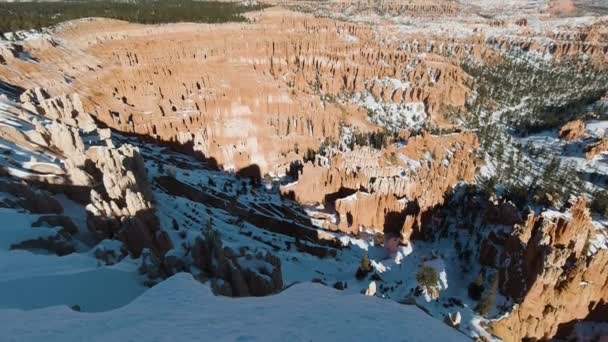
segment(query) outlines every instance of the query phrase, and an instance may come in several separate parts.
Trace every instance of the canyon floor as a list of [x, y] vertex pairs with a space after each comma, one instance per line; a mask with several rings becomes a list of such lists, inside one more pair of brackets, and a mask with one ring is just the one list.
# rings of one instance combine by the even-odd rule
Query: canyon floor
[[383, 0], [271, 1], [246, 13], [240, 22], [144, 24], [97, 17], [71, 20], [38, 30], [3, 32], [0, 39], [0, 341], [167, 340], [267, 340], [534, 341], [606, 341], [608, 333], [608, 6], [593, 0]]

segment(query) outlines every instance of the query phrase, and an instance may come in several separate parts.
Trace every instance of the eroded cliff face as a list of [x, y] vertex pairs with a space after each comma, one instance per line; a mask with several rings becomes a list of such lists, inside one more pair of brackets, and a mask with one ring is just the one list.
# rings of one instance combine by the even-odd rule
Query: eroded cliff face
[[[96, 245], [91, 251], [94, 258], [106, 265], [117, 264], [128, 256], [139, 265], [139, 272], [146, 275], [146, 284], [153, 284], [177, 272], [203, 272], [198, 276], [201, 281], [210, 280], [215, 293], [231, 296], [260, 296], [278, 292], [283, 286], [281, 260], [272, 254], [244, 248], [236, 250], [222, 245], [219, 235], [207, 234], [193, 238], [191, 246], [183, 234], [170, 234], [160, 214], [147, 166], [138, 146], [113, 139], [111, 130], [98, 128], [89, 115], [81, 108], [77, 95], [62, 95], [52, 98], [44, 88], [32, 88], [11, 100], [5, 97], [0, 98], [2, 120], [6, 123], [0, 129], [3, 146], [12, 145], [15, 149], [0, 156], [0, 192], [16, 197], [1, 204], [7, 208], [17, 208], [41, 215], [31, 226], [52, 228], [54, 233], [41, 237], [21, 240], [11, 245], [11, 249], [35, 249], [44, 250], [61, 256], [77, 252], [81, 245], [93, 241]], [[269, 230], [283, 228], [288, 224], [298, 237], [303, 237], [297, 230], [308, 232], [308, 241], [315, 239], [317, 234], [306, 225], [259, 215], [253, 218], [254, 213], [242, 208], [243, 215], [249, 220], [263, 221]], [[66, 196], [66, 200], [60, 202], [53, 197], [56, 192]], [[75, 211], [83, 214], [76, 226], [73, 220]], [[189, 249], [183, 255], [174, 251], [186, 245]], [[188, 196], [185, 190], [176, 195]], [[214, 197], [221, 205], [225, 200]], [[71, 208], [63, 208], [66, 202]]]
[[518, 304], [506, 317], [492, 323], [492, 331], [506, 341], [518, 341], [525, 338], [545, 339], [554, 337], [562, 325], [587, 318], [597, 307], [608, 300], [608, 251], [604, 249], [595, 250], [590, 244], [596, 233], [584, 200], [578, 199], [567, 213], [546, 212], [538, 216], [530, 214], [523, 224], [517, 226], [506, 242], [504, 250], [500, 258], [505, 267], [500, 271], [500, 285], [503, 292], [516, 300]]
[[585, 134], [585, 125], [584, 121], [579, 119], [579, 120], [570, 121], [560, 128], [559, 135], [560, 137], [569, 141], [576, 140], [582, 138]]
[[[522, 20], [495, 22], [482, 18], [462, 24], [462, 17], [471, 11], [454, 2], [347, 1], [327, 3], [325, 17], [353, 12], [353, 23], [291, 12], [274, 8], [250, 15], [252, 23], [215, 26], [187, 24], [148, 26], [101, 19], [85, 19], [63, 24], [50, 35], [42, 35], [20, 43], [4, 44], [5, 56], [0, 75], [25, 88], [43, 86], [49, 94], [36, 94], [41, 110], [90, 112], [95, 118], [111, 128], [156, 139], [179, 146], [213, 160], [223, 168], [237, 170], [256, 164], [262, 173], [283, 174], [292, 161], [300, 159], [308, 149], [316, 150], [325, 138], [339, 136], [341, 124], [354, 125], [364, 132], [372, 129], [367, 118], [370, 100], [385, 105], [422, 106], [424, 123], [436, 127], [452, 127], [449, 114], [463, 109], [471, 94], [472, 79], [459, 67], [464, 59], [490, 64], [506, 52], [557, 60], [584, 55], [598, 66], [606, 63], [606, 26], [599, 22], [570, 29], [550, 30], [559, 22], [553, 17], [540, 17], [534, 26]], [[434, 18], [428, 25], [403, 26], [398, 19], [401, 14], [415, 21], [430, 16]], [[461, 28], [452, 32], [435, 29], [435, 18], [442, 18]], [[357, 22], [378, 14], [387, 13], [394, 21], [382, 20], [375, 26]], [[55, 97], [72, 93], [75, 108], [61, 107], [68, 100]]]
[[459, 133], [451, 135], [437, 136], [425, 134], [411, 138], [403, 147], [393, 146], [381, 151], [365, 147], [333, 155], [326, 163], [317, 162], [305, 164], [297, 181], [282, 188], [283, 193], [293, 197], [301, 203], [313, 206], [322, 204], [325, 211], [337, 213], [336, 219], [324, 222], [326, 228], [357, 234], [362, 230], [369, 230], [382, 233], [390, 232], [401, 236], [403, 241], [408, 241], [413, 233], [421, 229], [421, 218], [428, 209], [443, 203], [444, 193], [458, 182], [471, 180], [475, 174], [477, 165], [475, 151], [478, 144], [477, 137], [472, 133]]
[[[314, 228], [310, 221], [324, 229], [357, 235], [364, 232], [389, 233], [403, 243], [435, 232], [428, 229], [434, 211], [443, 209], [445, 193], [461, 182], [471, 182], [478, 172], [477, 133], [461, 129], [458, 115], [475, 95], [472, 78], [460, 66], [464, 61], [488, 65], [511, 55], [536, 64], [582, 58], [597, 68], [606, 65], [606, 19], [570, 22], [549, 12], [526, 19], [519, 13], [498, 19], [453, 1], [410, 1], [352, 0], [314, 3], [325, 11], [318, 17], [275, 8], [249, 15], [251, 23], [216, 25], [175, 24], [149, 26], [102, 19], [84, 19], [63, 24], [51, 31], [26, 40], [0, 45], [0, 77], [26, 89], [11, 120], [23, 119], [18, 125], [0, 125], [0, 137], [34, 154], [39, 160], [19, 161], [21, 169], [9, 175], [74, 194], [85, 193], [77, 199], [87, 206], [87, 226], [98, 240], [111, 239], [122, 241], [121, 259], [128, 253], [143, 260], [142, 270], [155, 279], [180, 271], [202, 270], [200, 278], [211, 278], [216, 292], [234, 296], [271, 294], [283, 288], [280, 261], [271, 254], [230, 248], [204, 236], [191, 241], [187, 228], [202, 226], [203, 211], [194, 211], [195, 204], [223, 219], [227, 211], [240, 234], [253, 234], [246, 228], [252, 224], [265, 232], [250, 239], [277, 250], [302, 252], [324, 258], [337, 256], [343, 246], [334, 234]], [[594, 229], [584, 202], [578, 201], [566, 215], [547, 212], [521, 222], [521, 214], [514, 204], [483, 199], [478, 207], [459, 206], [458, 230], [481, 224], [517, 227], [512, 234], [494, 233], [479, 246], [480, 264], [500, 269], [500, 290], [519, 303], [507, 317], [492, 324], [494, 333], [507, 340], [553, 337], [567, 323], [598, 314], [606, 301], [607, 251], [586, 248]], [[401, 133], [398, 142], [380, 147], [331, 148], [302, 165], [295, 182], [281, 187], [284, 197], [292, 197], [307, 210], [268, 195], [234, 177], [216, 186], [212, 176], [206, 185], [186, 174], [200, 165], [147, 152], [161, 164], [179, 161], [181, 178], [149, 165], [157, 173], [151, 181], [139, 149], [129, 144], [114, 147], [109, 128], [173, 146], [254, 180], [267, 173], [283, 174], [326, 141], [341, 140], [345, 127], [361, 133], [382, 132]], [[163, 212], [175, 221], [162, 223], [152, 191], [171, 200], [180, 199], [189, 204]], [[34, 210], [56, 214], [56, 204], [29, 192], [22, 201]], [[559, 131], [562, 138], [575, 141], [585, 135], [584, 122], [574, 120]], [[586, 155], [591, 159], [608, 148], [605, 138], [587, 146]], [[287, 248], [267, 237], [268, 233], [289, 237]], [[61, 253], [68, 253], [62, 236], [54, 247]], [[115, 263], [101, 246], [98, 259]], [[68, 236], [74, 230], [65, 222], [63, 232]], [[16, 194], [24, 187], [4, 186]], [[470, 211], [486, 210], [481, 219]], [[10, 165], [12, 155], [0, 159]], [[446, 130], [459, 133], [429, 134]]]
[[608, 139], [607, 137], [603, 137], [601, 138], [595, 140], [597, 141], [592, 142], [585, 146], [584, 150], [586, 159], [592, 159], [599, 154], [608, 150]]
[[[213, 159], [224, 168], [236, 170], [256, 164], [264, 174], [269, 171], [281, 173], [290, 162], [300, 158], [309, 149], [316, 149], [325, 138], [338, 136], [341, 123], [357, 126], [363, 131], [368, 130], [367, 109], [348, 100], [355, 94], [368, 93], [378, 101], [397, 104], [420, 103], [430, 122], [441, 125], [446, 108], [462, 108], [470, 92], [468, 76], [461, 69], [458, 62], [437, 54], [420, 54], [402, 49], [401, 44], [380, 40], [371, 26], [317, 18], [275, 9], [252, 17], [253, 24], [231, 24], [216, 26], [184, 24], [152, 27], [98, 19], [76, 21], [62, 25], [52, 37], [45, 36], [23, 43], [29, 54], [36, 58], [37, 64], [18, 59], [7, 62], [7, 67], [0, 67], [0, 74], [26, 88], [41, 84], [49, 92], [26, 94], [42, 110], [56, 112], [88, 112], [109, 127], [179, 145]], [[75, 108], [61, 106], [67, 99], [49, 98], [72, 92], [78, 93], [71, 98]]]

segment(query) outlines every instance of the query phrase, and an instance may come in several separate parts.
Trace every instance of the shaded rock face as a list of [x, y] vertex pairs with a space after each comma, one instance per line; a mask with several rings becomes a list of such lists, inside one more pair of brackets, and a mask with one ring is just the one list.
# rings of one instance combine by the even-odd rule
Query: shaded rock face
[[[97, 129], [92, 119], [82, 108], [78, 95], [50, 97], [44, 88], [32, 88], [22, 93], [20, 97], [24, 109], [38, 115], [30, 124], [33, 129], [25, 131], [35, 151], [42, 151], [63, 161], [60, 165], [62, 169], [53, 180], [53, 190], [63, 192], [86, 205], [88, 228], [100, 241], [104, 239], [118, 239], [124, 243], [127, 251], [133, 256], [138, 257], [146, 248], [151, 250], [159, 259], [173, 246], [167, 235], [160, 231], [160, 223], [154, 209], [152, 192], [149, 187], [144, 161], [136, 147], [126, 144], [117, 148], [112, 144], [110, 130]], [[21, 204], [33, 213], [61, 213], [63, 209], [53, 198], [36, 193], [18, 184], [4, 184], [3, 189], [10, 193], [17, 193], [23, 199]], [[36, 222], [34, 226], [49, 225], [63, 227], [63, 231], [73, 234], [78, 230], [65, 216], [43, 216]], [[103, 145], [86, 148], [80, 135], [82, 131], [90, 133], [96, 133]]]
[[490, 322], [491, 333], [506, 341], [543, 340], [555, 337], [565, 338], [570, 334], [575, 322], [582, 320], [595, 321], [595, 312], [602, 312], [608, 293], [608, 280], [605, 275], [608, 270], [608, 250], [590, 248], [589, 239], [599, 233], [594, 226], [584, 200], [576, 199], [567, 212], [547, 211], [537, 214], [532, 213], [513, 215], [517, 209], [508, 202], [497, 203], [477, 188], [463, 185], [457, 188], [444, 205], [432, 211], [429, 223], [434, 236], [468, 229], [471, 236], [479, 235], [479, 245], [475, 245], [478, 261], [487, 274], [495, 271], [498, 276], [498, 290], [509, 300], [516, 304], [510, 308], [499, 309], [499, 318]]
[[102, 188], [91, 190], [90, 204], [86, 207], [88, 213], [87, 224], [89, 228], [99, 239], [112, 238], [121, 240], [133, 256], [138, 257], [145, 247], [151, 249], [158, 257], [162, 257], [166, 251], [172, 248], [170, 241], [160, 230], [160, 223], [152, 204], [152, 194], [148, 184], [147, 175], [143, 160], [137, 149], [129, 145], [124, 145], [115, 149], [103, 147], [88, 150], [87, 154], [99, 172]]
[[560, 325], [578, 319], [585, 319], [599, 303], [604, 302], [608, 299], [608, 251], [602, 249], [591, 255], [589, 249], [589, 239], [594, 230], [589, 211], [584, 200], [578, 199], [566, 215], [551, 216], [547, 214], [538, 216], [530, 214], [525, 222], [517, 226], [506, 242], [501, 258], [501, 265], [507, 265], [500, 270], [500, 287], [502, 292], [514, 299], [518, 304], [507, 317], [492, 323], [492, 331], [506, 341], [518, 341], [524, 338], [546, 339], [555, 336]]
[[282, 187], [281, 191], [304, 204], [316, 204], [321, 203], [329, 210], [335, 210], [338, 217], [335, 223], [325, 222], [325, 228], [358, 234], [361, 228], [393, 233], [407, 241], [414, 234], [419, 233], [424, 214], [430, 208], [443, 203], [444, 193], [458, 182], [471, 180], [475, 173], [476, 163], [474, 151], [478, 144], [476, 136], [470, 133], [463, 133], [446, 136], [433, 136], [427, 134], [410, 139], [406, 145], [400, 148], [390, 147], [386, 150], [380, 151], [364, 148], [337, 154], [331, 157], [328, 165], [305, 164], [296, 183]]
[[592, 159], [599, 154], [603, 152], [608, 151], [608, 137], [603, 137], [592, 143], [588, 144], [585, 148], [585, 157], [588, 159]]
[[497, 224], [513, 226], [513, 225], [521, 223], [523, 221], [520, 213], [516, 206], [511, 203], [507, 202], [502, 202], [497, 204], [493, 203], [490, 203], [485, 212], [484, 223], [491, 224]]
[[194, 264], [201, 269], [206, 277], [212, 277], [212, 285], [216, 293], [223, 295], [236, 297], [251, 296], [263, 296], [278, 292], [283, 288], [283, 284], [280, 259], [270, 254], [260, 253], [254, 255], [243, 249], [237, 253], [228, 247], [223, 247], [219, 238], [212, 233], [198, 239], [192, 249]]
[[50, 195], [40, 191], [34, 191], [27, 185], [22, 183], [6, 182], [0, 181], [0, 191], [5, 192], [17, 197], [16, 203], [13, 204], [16, 206], [21, 207], [35, 214], [60, 214], [63, 212], [63, 208], [59, 202]]
[[117, 263], [124, 258], [127, 254], [127, 252], [122, 250], [118, 250], [114, 248], [107, 248], [103, 245], [99, 245], [94, 251], [95, 258], [106, 265], [112, 265]]
[[68, 235], [74, 235], [78, 233], [78, 228], [68, 216], [62, 215], [45, 215], [40, 217], [33, 224], [32, 222], [32, 227], [62, 227], [61, 234]]
[[78, 127], [87, 131], [94, 129], [96, 126], [92, 118], [84, 109], [82, 103], [78, 94], [76, 93], [69, 95], [64, 94], [56, 97], [51, 97], [46, 89], [38, 87], [34, 87], [25, 91], [20, 97], [23, 107], [42, 116], [53, 120], [57, 120], [67, 125], [74, 127]]
[[10, 249], [42, 250], [50, 252], [55, 254], [59, 256], [64, 256], [75, 252], [75, 249], [70, 239], [63, 236], [63, 235], [58, 234], [50, 237], [33, 239], [23, 241], [16, 244], [11, 245]]
[[585, 133], [585, 124], [583, 120], [579, 119], [567, 123], [563, 126], [561, 128], [559, 132], [560, 137], [569, 141], [575, 140], [579, 139], [583, 137]]
[[[78, 233], [78, 228], [69, 217], [62, 215], [42, 215], [31, 225], [32, 229], [41, 227], [50, 228], [57, 228], [54, 234], [46, 237], [41, 237], [25, 240], [11, 245], [9, 249], [41, 250], [56, 254], [56, 255], [61, 256], [67, 255], [75, 252], [74, 241], [72, 237]], [[47, 198], [53, 199], [51, 196]]]
[[18, 56], [17, 46], [14, 44], [2, 44], [4, 45], [0, 45], [0, 64], [5, 65], [7, 64]]

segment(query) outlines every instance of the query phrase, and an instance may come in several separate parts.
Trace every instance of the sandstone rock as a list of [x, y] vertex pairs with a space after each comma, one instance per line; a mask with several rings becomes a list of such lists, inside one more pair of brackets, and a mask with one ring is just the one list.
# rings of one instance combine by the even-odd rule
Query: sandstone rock
[[[41, 61], [35, 65], [14, 65], [12, 69], [0, 70], [0, 77], [14, 80], [28, 90], [21, 98], [26, 106], [46, 117], [88, 130], [90, 121], [87, 112], [112, 129], [151, 137], [210, 159], [226, 169], [238, 170], [256, 164], [264, 175], [270, 171], [281, 175], [292, 161], [300, 159], [307, 150], [316, 150], [325, 138], [337, 137], [343, 121], [368, 132], [367, 111], [359, 105], [319, 99], [321, 94], [327, 99], [367, 92], [376, 93], [389, 103], [405, 104], [412, 102], [422, 103], [434, 123], [443, 125], [445, 108], [463, 108], [470, 90], [470, 78], [462, 69], [458, 61], [433, 51], [423, 58], [415, 51], [406, 51], [401, 46], [377, 39], [375, 31], [367, 25], [337, 21], [327, 18], [310, 18], [274, 9], [266, 12], [249, 25], [227, 25], [215, 28], [189, 25], [172, 25], [145, 27], [106, 20], [80, 21], [69, 27], [63, 27], [54, 33], [62, 39], [56, 44], [28, 41], [25, 45], [35, 51]], [[396, 4], [389, 11], [431, 11], [435, 13], [453, 13], [455, 5]], [[70, 66], [70, 76], [78, 81], [65, 82], [65, 64]], [[397, 81], [409, 86], [394, 85]], [[22, 73], [29, 78], [17, 77]]]
[[96, 126], [93, 119], [84, 109], [81, 101], [79, 95], [75, 93], [71, 95], [63, 95], [55, 97], [51, 97], [46, 89], [37, 87], [26, 90], [19, 98], [25, 108], [42, 116], [53, 120], [57, 120], [69, 126], [80, 128], [88, 132], [94, 130]]
[[370, 282], [370, 283], [365, 291], [365, 295], [368, 296], [375, 296], [376, 294], [376, 285], [375, 281]]
[[121, 261], [127, 254], [122, 247], [122, 245], [119, 241], [104, 240], [95, 248], [94, 253], [95, 258], [101, 261], [106, 265], [112, 265], [117, 263]]
[[512, 226], [521, 223], [522, 219], [518, 209], [512, 203], [506, 202], [502, 202], [497, 204], [492, 203], [492, 205], [487, 208], [485, 216], [484, 221], [489, 224], [496, 224]]
[[0, 181], [0, 192], [6, 192], [18, 198], [17, 204], [23, 208], [35, 214], [60, 214], [63, 212], [63, 208], [59, 202], [55, 198], [41, 191], [34, 191], [28, 186], [22, 183], [17, 183]]
[[75, 252], [75, 249], [70, 240], [59, 234], [58, 234], [45, 238], [39, 238], [27, 240], [11, 245], [9, 249], [44, 250], [54, 253], [59, 256], [67, 255]]
[[500, 262], [510, 260], [505, 268], [501, 269], [500, 275], [501, 291], [513, 298], [518, 304], [507, 317], [492, 323], [493, 332], [506, 341], [518, 341], [525, 338], [549, 338], [555, 335], [560, 324], [579, 319], [584, 319], [598, 302], [605, 301], [608, 297], [608, 278], [604, 275], [608, 266], [608, 254], [606, 250], [601, 250], [590, 256], [587, 248], [589, 236], [594, 230], [589, 211], [584, 200], [578, 198], [568, 213], [556, 217], [544, 216], [535, 217], [531, 214], [525, 223], [517, 228], [507, 242]]
[[[361, 226], [379, 232], [390, 231], [402, 236], [403, 241], [408, 241], [412, 234], [419, 233], [423, 214], [427, 209], [443, 202], [444, 194], [448, 189], [459, 181], [472, 179], [475, 172], [476, 159], [473, 152], [477, 145], [477, 138], [468, 132], [456, 135], [444, 136], [422, 135], [409, 140], [407, 145], [397, 149], [382, 152], [367, 148], [357, 149], [334, 155], [327, 166], [306, 163], [297, 182], [280, 188], [285, 196], [293, 196], [299, 203], [310, 204], [322, 203], [327, 207], [334, 208], [339, 218], [334, 228], [344, 232], [358, 234]], [[394, 159], [398, 165], [386, 166], [387, 159]]]
[[153, 197], [148, 183], [147, 174], [143, 159], [136, 148], [130, 145], [123, 145], [118, 148], [98, 147], [86, 151], [87, 159], [94, 164], [100, 179], [96, 180], [102, 184], [102, 192], [93, 189], [90, 193], [90, 203], [85, 207], [88, 213], [87, 226], [100, 240], [108, 238], [116, 238], [123, 242], [130, 254], [138, 258], [145, 249], [149, 249], [160, 260], [166, 251], [170, 250], [172, 246], [170, 239], [165, 233], [160, 232], [160, 224], [152, 203]]
[[583, 120], [579, 119], [577, 120], [571, 121], [562, 126], [559, 132], [559, 136], [564, 139], [570, 141], [579, 139], [583, 137], [585, 133], [585, 124]]
[[32, 222], [32, 227], [40, 227], [44, 226], [49, 227], [62, 227], [60, 233], [66, 235], [74, 235], [78, 233], [78, 228], [68, 216], [62, 215], [43, 215], [38, 218], [33, 224]]
[[207, 235], [205, 239], [199, 238], [193, 248], [193, 255], [194, 263], [210, 277], [215, 279], [213, 285], [217, 293], [236, 297], [249, 296], [263, 296], [278, 292], [283, 286], [280, 259], [270, 254], [259, 253], [254, 255], [249, 254], [237, 255], [229, 247], [222, 247], [219, 237], [212, 235]]
[[14, 44], [3, 44], [1, 45], [0, 46], [0, 65], [6, 65], [13, 61], [14, 59], [18, 58], [18, 46]]
[[48, 126], [44, 128], [44, 131], [40, 132], [43, 137], [45, 137], [48, 145], [57, 149], [61, 152], [66, 159], [70, 159], [74, 163], [79, 166], [84, 164], [85, 150], [84, 144], [79, 134], [78, 129], [71, 127], [65, 125], [57, 122], [53, 122]]
[[456, 328], [459, 327], [459, 326], [461, 322], [461, 315], [459, 311], [457, 311], [453, 313], [449, 313], [445, 316], [445, 320], [444, 321], [449, 325]]
[[585, 156], [588, 160], [592, 159], [599, 154], [603, 152], [608, 151], [608, 137], [605, 137], [600, 139], [593, 143], [589, 144], [585, 147]]

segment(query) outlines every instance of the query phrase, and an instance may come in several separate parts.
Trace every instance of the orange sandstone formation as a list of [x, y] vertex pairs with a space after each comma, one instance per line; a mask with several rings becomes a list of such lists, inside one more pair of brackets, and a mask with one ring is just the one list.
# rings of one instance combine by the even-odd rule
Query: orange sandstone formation
[[[78, 106], [106, 125], [117, 130], [146, 136], [187, 147], [217, 161], [223, 168], [236, 170], [256, 164], [262, 172], [283, 172], [292, 160], [298, 159], [309, 149], [316, 149], [324, 138], [337, 136], [342, 122], [368, 130], [367, 111], [349, 100], [354, 93], [368, 92], [378, 99], [391, 103], [421, 102], [431, 121], [442, 122], [441, 113], [448, 107], [463, 107], [469, 93], [468, 78], [456, 62], [441, 56], [429, 54], [423, 58], [403, 50], [399, 45], [378, 41], [372, 27], [275, 10], [253, 17], [253, 24], [200, 25], [186, 24], [146, 26], [101, 19], [81, 20], [63, 24], [50, 39], [46, 36], [23, 43], [23, 47], [38, 63], [32, 63], [18, 59], [7, 62], [8, 67], [0, 66], [0, 75], [23, 87], [44, 86], [50, 97], [77, 92]], [[335, 101], [337, 97], [343, 98], [342, 104]]]
[[360, 148], [331, 157], [328, 165], [305, 164], [297, 182], [283, 187], [282, 192], [293, 196], [299, 202], [310, 205], [322, 204], [328, 209], [335, 209], [338, 218], [335, 223], [327, 222], [327, 228], [358, 234], [362, 228], [379, 232], [390, 231], [400, 234], [405, 242], [420, 228], [421, 215], [431, 207], [443, 203], [444, 193], [459, 181], [470, 181], [476, 173], [476, 159], [474, 151], [478, 144], [477, 137], [470, 132], [443, 136], [435, 136], [427, 134], [410, 139], [404, 147], [392, 146], [382, 151]]
[[585, 157], [588, 159], [592, 159], [597, 155], [603, 152], [608, 151], [608, 139], [607, 137], [603, 137], [592, 143], [588, 144], [585, 148]]
[[501, 285], [503, 292], [515, 299], [518, 304], [508, 316], [492, 323], [492, 331], [506, 341], [519, 341], [526, 338], [547, 339], [556, 335], [561, 326], [586, 317], [600, 305], [608, 301], [608, 250], [600, 249], [593, 254], [589, 247], [589, 241], [596, 232], [584, 200], [578, 199], [567, 214], [555, 213], [548, 213], [538, 216], [530, 215], [524, 224], [517, 227], [506, 244], [502, 259], [509, 264], [501, 273]]
[[578, 139], [584, 136], [585, 132], [585, 124], [583, 120], [579, 119], [567, 123], [560, 129], [559, 134], [560, 137], [569, 141]]

